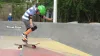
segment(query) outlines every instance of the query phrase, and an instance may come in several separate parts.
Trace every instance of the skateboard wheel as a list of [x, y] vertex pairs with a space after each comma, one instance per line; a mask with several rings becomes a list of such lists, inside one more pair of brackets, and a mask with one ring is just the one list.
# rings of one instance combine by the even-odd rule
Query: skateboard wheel
[[20, 47], [17, 48], [20, 49]]
[[22, 48], [22, 45], [19, 45], [18, 49]]
[[32, 48], [36, 48], [36, 46], [34, 45], [32, 45]]
[[22, 45], [19, 45], [20, 48], [22, 48]]

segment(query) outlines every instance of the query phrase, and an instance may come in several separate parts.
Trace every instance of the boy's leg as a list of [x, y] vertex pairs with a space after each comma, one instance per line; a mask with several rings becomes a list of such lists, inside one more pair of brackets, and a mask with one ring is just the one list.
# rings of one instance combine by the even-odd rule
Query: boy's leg
[[[24, 41], [22, 42], [27, 42], [28, 38], [28, 35], [25, 35], [23, 32], [22, 36], [25, 38], [21, 39]], [[27, 31], [29, 28], [26, 29], [26, 30]]]
[[25, 42], [29, 41], [28, 40], [28, 39], [27, 35], [33, 31], [37, 29], [37, 26], [35, 26], [33, 27], [28, 29], [28, 30], [23, 33], [24, 37], [25, 36], [22, 40]]
[[35, 27], [30, 27], [30, 24], [28, 20], [23, 20], [24, 23], [27, 29], [22, 35], [24, 38], [21, 40], [25, 41], [23, 40], [27, 41], [28, 38], [27, 35], [38, 28], [37, 27], [34, 23], [33, 26]]
[[[26, 28], [26, 32], [30, 27], [29, 24], [29, 20], [26, 20], [24, 19], [22, 20]], [[23, 42], [27, 42], [28, 36], [23, 33], [23, 35], [22, 33], [23, 39], [22, 38]]]
[[37, 29], [37, 26], [33, 26], [35, 27], [29, 28], [26, 32], [25, 30], [24, 34], [27, 35], [33, 31]]

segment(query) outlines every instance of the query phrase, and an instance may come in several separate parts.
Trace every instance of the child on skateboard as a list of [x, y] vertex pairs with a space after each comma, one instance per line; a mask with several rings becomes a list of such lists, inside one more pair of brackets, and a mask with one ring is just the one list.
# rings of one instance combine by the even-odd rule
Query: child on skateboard
[[33, 15], [37, 14], [42, 18], [48, 20], [50, 20], [51, 22], [52, 18], [48, 18], [45, 16], [44, 16], [46, 13], [46, 9], [44, 5], [34, 5], [28, 9], [24, 14], [22, 17], [22, 21], [23, 21], [26, 27], [26, 31], [24, 32], [23, 32], [22, 36], [25, 37], [21, 40], [26, 43], [27, 43], [28, 39], [27, 35], [28, 37], [28, 34], [37, 29], [37, 26], [34, 24], [32, 18], [33, 20]]

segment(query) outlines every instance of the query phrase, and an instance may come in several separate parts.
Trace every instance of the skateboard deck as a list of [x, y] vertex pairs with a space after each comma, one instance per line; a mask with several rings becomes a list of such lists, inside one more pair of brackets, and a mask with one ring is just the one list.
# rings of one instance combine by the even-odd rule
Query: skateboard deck
[[36, 44], [37, 45], [41, 43], [31, 44], [19, 44], [15, 43], [16, 46], [18, 46], [18, 49], [23, 48], [23, 46], [31, 48], [36, 48]]

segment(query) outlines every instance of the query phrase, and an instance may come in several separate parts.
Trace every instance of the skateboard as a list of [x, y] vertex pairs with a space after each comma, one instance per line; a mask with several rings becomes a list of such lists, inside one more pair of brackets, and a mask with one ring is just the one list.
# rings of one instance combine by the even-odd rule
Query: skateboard
[[35, 46], [41, 43], [31, 44], [19, 44], [15, 43], [16, 47], [17, 45], [19, 50], [20, 49], [24, 47], [23, 46], [31, 48], [33, 48], [33, 49], [37, 47]]

